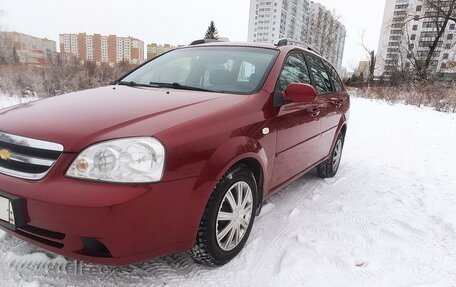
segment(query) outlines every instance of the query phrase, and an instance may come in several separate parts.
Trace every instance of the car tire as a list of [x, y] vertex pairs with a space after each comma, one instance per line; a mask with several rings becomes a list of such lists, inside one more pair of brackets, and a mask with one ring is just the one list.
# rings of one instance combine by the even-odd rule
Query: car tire
[[208, 266], [217, 266], [224, 265], [232, 259], [241, 251], [247, 240], [253, 225], [258, 198], [257, 193], [257, 184], [254, 176], [245, 164], [237, 164], [228, 170], [216, 185], [206, 206], [200, 224], [197, 235], [196, 242], [192, 249], [188, 252], [195, 262]]
[[344, 136], [341, 132], [336, 139], [336, 144], [335, 144], [330, 156], [328, 159], [317, 166], [317, 174], [319, 177], [326, 178], [330, 178], [335, 176], [338, 170], [340, 164], [344, 142]]

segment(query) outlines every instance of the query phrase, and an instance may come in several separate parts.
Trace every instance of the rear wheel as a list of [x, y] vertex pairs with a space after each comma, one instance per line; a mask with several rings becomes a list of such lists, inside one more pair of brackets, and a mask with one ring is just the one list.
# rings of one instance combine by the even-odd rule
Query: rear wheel
[[342, 133], [340, 133], [337, 138], [336, 143], [331, 153], [331, 157], [319, 165], [317, 167], [317, 175], [323, 178], [327, 178], [334, 177], [336, 174], [338, 170], [340, 164], [342, 153], [344, 141], [344, 137]]
[[251, 230], [254, 221], [255, 211], [257, 204], [257, 185], [254, 177], [251, 171], [243, 164], [238, 164], [229, 170], [217, 184], [205, 209], [198, 232], [195, 245], [189, 252], [195, 262], [211, 266], [223, 265], [232, 259], [241, 251], [247, 240]]

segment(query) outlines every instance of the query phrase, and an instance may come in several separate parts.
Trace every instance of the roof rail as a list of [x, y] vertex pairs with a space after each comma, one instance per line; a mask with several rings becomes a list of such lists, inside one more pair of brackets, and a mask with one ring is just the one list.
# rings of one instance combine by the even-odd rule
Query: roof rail
[[321, 55], [319, 51], [306, 43], [303, 43], [295, 40], [284, 38], [283, 39], [279, 39], [279, 40], [275, 45], [279, 47], [281, 46], [292, 45], [303, 47], [310, 51], [311, 51], [319, 55]]
[[194, 40], [194, 41], [190, 43], [190, 47], [192, 45], [196, 45], [208, 43], [217, 42], [226, 42], [225, 40], [217, 39], [201, 39], [197, 40]]

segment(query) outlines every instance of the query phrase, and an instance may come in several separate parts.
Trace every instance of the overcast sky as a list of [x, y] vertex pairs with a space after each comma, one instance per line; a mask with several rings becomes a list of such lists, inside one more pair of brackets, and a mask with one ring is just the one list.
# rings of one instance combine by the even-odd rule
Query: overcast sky
[[[187, 44], [193, 40], [203, 38], [207, 27], [210, 21], [214, 20], [220, 36], [226, 37], [234, 41], [247, 41], [249, 9], [249, 0], [163, 0], [159, 1], [141, 0], [38, 0], [0, 0], [0, 29], [5, 30], [11, 30], [54, 40], [58, 43], [59, 33], [72, 33], [85, 32], [89, 34], [98, 33], [105, 35], [112, 34], [136, 37], [147, 43]], [[385, 0], [317, 0], [331, 10], [335, 9], [347, 29], [347, 35], [343, 65], [349, 69], [356, 67], [359, 61], [366, 58], [365, 53], [361, 46], [361, 35], [365, 30], [365, 43], [369, 48], [377, 50], [383, 15]]]

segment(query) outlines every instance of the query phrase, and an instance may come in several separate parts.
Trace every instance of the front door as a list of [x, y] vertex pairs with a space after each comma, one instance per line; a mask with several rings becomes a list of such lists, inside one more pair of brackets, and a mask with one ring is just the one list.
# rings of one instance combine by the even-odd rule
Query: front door
[[[319, 118], [320, 114], [319, 103], [316, 101], [311, 103], [283, 103], [277, 116], [278, 127], [276, 156], [271, 183], [271, 187], [275, 187], [305, 170], [316, 162], [315, 152], [318, 148], [320, 136], [320, 125]], [[288, 56], [280, 76], [276, 89], [283, 93], [289, 83], [311, 83], [309, 71], [302, 53], [293, 53]]]

